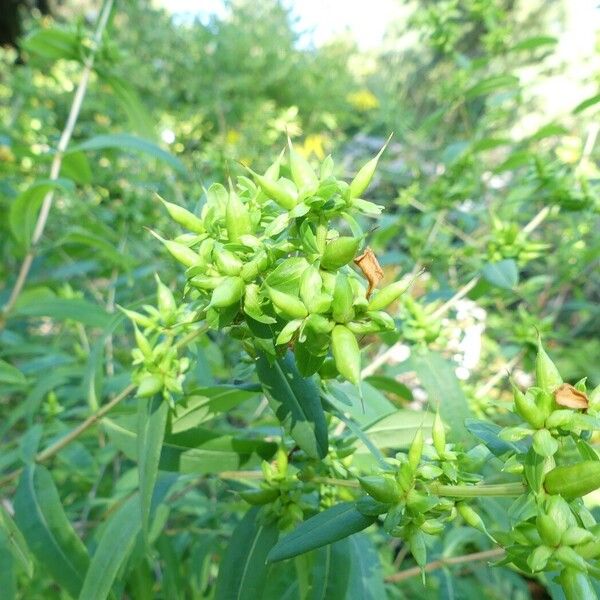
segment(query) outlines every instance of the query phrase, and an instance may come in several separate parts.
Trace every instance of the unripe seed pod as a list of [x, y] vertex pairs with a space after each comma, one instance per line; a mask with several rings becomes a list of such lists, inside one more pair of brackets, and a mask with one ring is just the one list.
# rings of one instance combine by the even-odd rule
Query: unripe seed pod
[[332, 307], [332, 315], [335, 321], [339, 323], [346, 323], [354, 318], [353, 303], [353, 297], [352, 290], [349, 283], [348, 277], [342, 273], [338, 273], [335, 287], [333, 295]]
[[398, 485], [391, 476], [385, 476], [375, 475], [373, 476], [359, 477], [359, 482], [364, 491], [365, 491], [376, 500], [383, 503], [394, 504], [400, 500], [400, 489]]
[[334, 271], [344, 266], [355, 258], [360, 243], [360, 239], [347, 236], [341, 236], [327, 244], [323, 253], [321, 260], [321, 268]]
[[569, 546], [577, 546], [591, 542], [595, 540], [595, 537], [593, 533], [585, 529], [576, 526], [570, 528], [566, 530], [561, 539], [561, 544]]
[[554, 549], [547, 546], [542, 545], [535, 548], [533, 552], [527, 557], [527, 563], [531, 570], [531, 571], [535, 573], [544, 570], [548, 562], [554, 553]]
[[195, 276], [188, 280], [189, 285], [197, 289], [204, 290], [213, 290], [220, 284], [224, 281], [225, 277], [213, 277]]
[[365, 164], [359, 171], [354, 178], [349, 187], [349, 197], [352, 199], [358, 198], [362, 195], [369, 185], [376, 170], [379, 158], [385, 149], [389, 141], [389, 139], [376, 156]]
[[163, 390], [164, 384], [163, 379], [157, 375], [151, 374], [146, 374], [141, 379], [137, 389], [136, 395], [140, 398], [146, 398], [154, 396]]
[[281, 152], [278, 157], [273, 164], [268, 167], [264, 174], [264, 177], [269, 180], [274, 182], [278, 180], [279, 178], [280, 169], [281, 161], [285, 152], [285, 147]]
[[157, 194], [158, 197], [166, 208], [172, 219], [178, 224], [195, 233], [203, 233], [205, 229], [203, 221], [192, 213], [184, 208], [176, 204], [168, 202], [163, 199]]
[[579, 570], [583, 572], [587, 572], [588, 566], [586, 560], [582, 557], [572, 548], [568, 546], [560, 546], [554, 553], [554, 558], [567, 567], [571, 567]]
[[218, 269], [222, 274], [232, 276], [240, 274], [243, 264], [241, 260], [232, 252], [226, 249], [222, 249], [215, 252], [214, 251], [215, 263]]
[[314, 171], [306, 159], [297, 152], [294, 149], [290, 139], [288, 138], [289, 151], [290, 155], [290, 168], [294, 182], [299, 190], [309, 191], [310, 193], [314, 193], [319, 185], [319, 181]]
[[302, 275], [300, 283], [300, 297], [310, 313], [316, 312], [314, 308], [318, 308], [319, 302], [321, 295], [322, 283], [322, 279], [318, 269], [313, 266], [309, 266]]
[[140, 331], [134, 322], [134, 333], [137, 347], [138, 347], [144, 356], [144, 357], [149, 358], [152, 356], [152, 347], [147, 339]]
[[561, 538], [563, 532], [556, 527], [552, 518], [544, 514], [540, 514], [536, 519], [536, 526], [541, 538], [545, 544], [552, 547], [556, 547], [560, 544]]
[[593, 531], [594, 540], [581, 545], [578, 545], [574, 548], [579, 555], [586, 559], [594, 559], [600, 557], [600, 532], [597, 528], [594, 528]]
[[396, 326], [393, 318], [388, 313], [381, 311], [370, 311], [365, 315], [372, 320], [384, 330], [395, 330]]
[[437, 519], [428, 519], [423, 522], [420, 526], [421, 531], [429, 535], [439, 535], [445, 530], [445, 526], [442, 522]]
[[542, 346], [541, 339], [538, 339], [538, 350], [536, 360], [536, 382], [537, 386], [546, 392], [551, 393], [564, 382], [558, 370]]
[[560, 574], [558, 580], [564, 592], [566, 600], [597, 600], [597, 596], [589, 577], [578, 569], [570, 567], [566, 567]]
[[434, 447], [439, 457], [442, 458], [445, 453], [446, 438], [444, 425], [441, 418], [439, 410], [437, 410], [432, 429], [432, 436]]
[[600, 383], [589, 395], [588, 402], [589, 400], [589, 408], [595, 411], [600, 411]]
[[303, 319], [308, 315], [308, 311], [300, 299], [296, 297], [273, 288], [268, 288], [268, 292], [274, 307], [280, 311], [285, 317], [292, 319]]
[[549, 498], [546, 503], [546, 513], [555, 524], [555, 528], [559, 531], [561, 536], [569, 528], [577, 525], [576, 520], [567, 501], [562, 497], [558, 495], [554, 495]]
[[410, 287], [411, 283], [406, 283], [402, 281], [398, 281], [387, 286], [374, 294], [369, 303], [368, 308], [369, 311], [377, 311], [382, 310], [388, 306], [400, 297]]
[[259, 274], [267, 268], [269, 261], [267, 254], [264, 252], [260, 252], [250, 261], [244, 264], [240, 272], [240, 276], [247, 282], [253, 281]]
[[360, 350], [354, 334], [343, 325], [336, 325], [332, 331], [332, 351], [337, 369], [343, 377], [355, 385], [359, 385], [360, 381]]
[[241, 200], [233, 189], [229, 191], [229, 196], [226, 208], [226, 226], [228, 237], [230, 242], [239, 242], [241, 236], [251, 233], [252, 229], [248, 207]]
[[271, 502], [280, 496], [280, 490], [273, 488], [267, 489], [257, 489], [241, 491], [239, 493], [242, 499], [252, 505], [263, 505]]
[[248, 168], [266, 196], [273, 200], [283, 208], [287, 210], [293, 209], [297, 203], [297, 196], [293, 195], [287, 188], [278, 181], [276, 182], [258, 174]]
[[534, 399], [530, 393], [524, 394], [513, 384], [513, 394], [516, 412], [535, 429], [543, 428], [544, 424], [544, 416], [536, 404]]
[[401, 464], [396, 474], [397, 481], [404, 492], [408, 492], [413, 486], [414, 482], [414, 470], [409, 463], [405, 462], [406, 463]]
[[335, 323], [327, 319], [321, 315], [314, 313], [316, 314], [309, 314], [305, 322], [307, 327], [311, 329], [316, 333], [326, 334], [330, 332], [334, 328]]
[[535, 402], [538, 409], [539, 414], [543, 417], [544, 421], [547, 419], [554, 410], [556, 406], [555, 401], [553, 395], [544, 390], [538, 389], [535, 393]]
[[573, 424], [576, 414], [572, 410], [568, 409], [562, 410], [556, 410], [550, 414], [546, 420], [545, 424], [548, 429], [565, 428], [569, 428]]
[[166, 316], [176, 310], [177, 306], [173, 294], [169, 288], [162, 283], [158, 275], [155, 275], [155, 279], [157, 284], [157, 303], [159, 312], [163, 315]]
[[311, 304], [312, 311], [310, 312], [321, 314], [327, 313], [330, 310], [333, 300], [332, 296], [327, 294], [321, 293], [315, 297]]
[[211, 299], [210, 305], [217, 308], [224, 308], [232, 305], [240, 301], [244, 292], [245, 283], [241, 277], [226, 277], [214, 290]]
[[547, 429], [540, 429], [534, 433], [532, 446], [535, 452], [541, 456], [548, 457], [553, 456], [558, 450], [558, 443]]
[[122, 312], [135, 324], [145, 328], [154, 326], [154, 322], [147, 316], [137, 312], [126, 309], [118, 305], [119, 310]]
[[372, 321], [351, 321], [345, 324], [351, 332], [357, 335], [362, 335], [379, 332], [383, 329], [378, 324]]
[[198, 264], [200, 260], [198, 255], [192, 249], [185, 245], [180, 243], [164, 239], [154, 232], [150, 230], [151, 233], [160, 241], [161, 241], [168, 251], [175, 259], [186, 267], [190, 267]]
[[468, 525], [480, 531], [487, 533], [487, 531], [484, 522], [474, 509], [465, 503], [460, 503], [456, 505], [458, 512], [460, 515]]
[[420, 463], [422, 455], [424, 443], [423, 431], [420, 427], [415, 434], [408, 453], [408, 461], [413, 471], [416, 471]]
[[600, 461], [589, 460], [580, 462], [576, 464], [556, 467], [547, 473], [544, 480], [544, 488], [548, 494], [558, 494], [568, 499], [580, 497], [585, 495], [600, 488]]

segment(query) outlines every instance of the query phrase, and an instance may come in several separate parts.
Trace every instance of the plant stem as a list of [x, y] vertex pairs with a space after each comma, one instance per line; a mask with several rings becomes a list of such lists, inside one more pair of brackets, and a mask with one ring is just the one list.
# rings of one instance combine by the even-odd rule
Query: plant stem
[[429, 572], [448, 566], [481, 561], [489, 559], [502, 557], [505, 549], [499, 548], [488, 550], [465, 555], [445, 558], [433, 561], [425, 565], [422, 570], [420, 567], [413, 567], [387, 577], [385, 581], [397, 583], [420, 575], [422, 571]]
[[[51, 166], [49, 180], [55, 181], [59, 178], [63, 159], [74, 130], [88, 85], [96, 54], [100, 47], [102, 36], [107, 24], [112, 8], [113, 0], [105, 0], [99, 15], [90, 51], [86, 59], [79, 83], [75, 93], [67, 119], [56, 149]], [[45, 194], [38, 216], [30, 243], [29, 249], [22, 263], [14, 286], [8, 300], [2, 310], [4, 316], [8, 315], [13, 308], [26, 282], [36, 251], [37, 246], [44, 232], [54, 199], [55, 189], [51, 189]]]
[[524, 484], [517, 482], [515, 483], [480, 485], [444, 485], [433, 483], [427, 486], [428, 491], [433, 494], [438, 496], [474, 498], [483, 496], [490, 497], [507, 496], [511, 497], [518, 496], [524, 493], [526, 489]]

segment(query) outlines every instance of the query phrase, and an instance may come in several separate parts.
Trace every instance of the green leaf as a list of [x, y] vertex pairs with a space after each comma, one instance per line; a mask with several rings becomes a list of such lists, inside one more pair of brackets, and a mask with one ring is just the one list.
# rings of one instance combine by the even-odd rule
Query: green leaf
[[147, 540], [150, 517], [151, 502], [158, 473], [159, 464], [169, 410], [168, 404], [160, 394], [149, 398], [138, 398], [138, 463], [140, 498], [142, 529], [145, 541]]
[[284, 427], [303, 450], [312, 458], [322, 458], [326, 456], [328, 451], [328, 432], [323, 409], [321, 403], [319, 390], [313, 379], [302, 377], [297, 369], [292, 352], [288, 352], [284, 358], [277, 358], [271, 364], [264, 354], [260, 356], [256, 363], [256, 370], [271, 407], [277, 417]]
[[1, 503], [0, 505], [0, 530], [4, 532], [6, 546], [13, 556], [18, 561], [29, 578], [33, 575], [34, 564], [25, 539], [13, 519]]
[[422, 428], [426, 435], [430, 434], [434, 417], [431, 413], [402, 409], [386, 416], [365, 428], [365, 433], [376, 447], [380, 449], [396, 448], [395, 449], [408, 447], [412, 441], [418, 429]]
[[76, 33], [56, 28], [40, 29], [33, 32], [21, 42], [21, 46], [28, 52], [53, 60], [63, 59], [80, 60], [81, 56], [80, 51], [80, 40]]
[[139, 497], [136, 493], [124, 503], [108, 520], [103, 530], [88, 570], [79, 596], [79, 600], [103, 600], [108, 597], [118, 572], [127, 559], [133, 548], [141, 528], [141, 518]]
[[502, 90], [514, 88], [519, 84], [519, 78], [512, 75], [501, 75], [497, 76], [494, 76], [481, 80], [466, 91], [465, 95], [467, 99], [471, 99], [481, 95], [485, 95]]
[[39, 302], [33, 297], [31, 302], [20, 301], [16, 306], [15, 310], [11, 313], [11, 317], [49, 317], [60, 321], [65, 320], [73, 320], [91, 327], [98, 327], [104, 329], [110, 326], [114, 316], [109, 314], [100, 306], [88, 301], [77, 298], [47, 298], [43, 302]]
[[16, 240], [23, 246], [27, 248], [30, 244], [36, 221], [38, 217], [38, 212], [43, 200], [47, 193], [54, 189], [59, 189], [67, 194], [71, 194], [74, 190], [74, 185], [72, 181], [64, 178], [53, 180], [45, 179], [34, 182], [28, 189], [23, 192], [11, 203], [8, 217], [12, 233]]
[[354, 503], [345, 501], [327, 510], [322, 512], [302, 523], [292, 532], [279, 541], [269, 554], [267, 558], [268, 562], [273, 562], [293, 557], [345, 538], [366, 528], [375, 521], [375, 517], [366, 517], [356, 509]]
[[492, 422], [474, 419], [466, 419], [465, 424], [470, 433], [484, 444], [495, 456], [501, 456], [508, 452], [525, 453], [528, 448], [528, 444], [521, 440], [514, 442], [505, 441], [498, 435], [502, 429], [501, 427]]
[[484, 279], [496, 286], [503, 289], [514, 289], [519, 280], [519, 273], [517, 263], [512, 259], [506, 259], [501, 261], [493, 263], [488, 263], [482, 268], [481, 273]]
[[278, 528], [274, 522], [265, 524], [260, 521], [259, 509], [253, 508], [245, 516], [234, 531], [227, 548], [220, 566], [216, 585], [215, 600], [253, 600], [261, 597], [265, 586], [270, 566], [266, 564], [267, 555], [277, 541], [279, 534]]
[[588, 108], [597, 104], [600, 103], [600, 93], [584, 100], [580, 103], [573, 109], [573, 114], [577, 114], [582, 112]]
[[0, 588], [3, 600], [12, 600], [16, 598], [16, 579], [15, 560], [10, 548], [10, 543], [4, 531], [0, 530]]
[[64, 155], [61, 168], [61, 172], [69, 179], [81, 185], [89, 185], [92, 181], [92, 170], [89, 162], [86, 156], [83, 152], [70, 152]]
[[[311, 592], [309, 596], [310, 600], [345, 600], [349, 589], [349, 573], [351, 566], [350, 543], [347, 538], [318, 549], [314, 552], [312, 574], [313, 575]], [[351, 593], [355, 595], [355, 589]]]
[[110, 149], [129, 150], [144, 153], [167, 164], [177, 171], [182, 173], [186, 172], [185, 165], [177, 158], [150, 141], [128, 134], [107, 134], [94, 137], [72, 148], [71, 151], [89, 151]]
[[418, 354], [414, 353], [411, 357], [410, 362], [416, 372], [419, 379], [428, 394], [430, 403], [432, 408], [439, 408], [443, 420], [450, 428], [450, 438], [455, 441], [460, 440], [465, 440], [468, 436], [464, 421], [471, 416], [470, 410], [465, 395], [455, 374], [453, 364], [446, 360], [439, 354], [435, 352], [426, 351]]
[[55, 581], [73, 596], [77, 596], [82, 585], [89, 562], [87, 550], [73, 529], [62, 507], [59, 496], [51, 476], [47, 469], [37, 464], [25, 467], [20, 479], [15, 498], [15, 521], [32, 553], [43, 567], [51, 574]]
[[4, 360], [0, 359], [0, 383], [19, 386], [23, 386], [27, 384], [25, 376], [15, 367]]
[[378, 551], [368, 535], [363, 533], [359, 533], [349, 538], [351, 557], [350, 578], [348, 589], [352, 591], [353, 596], [362, 600], [385, 600], [387, 597]]
[[366, 378], [364, 381], [370, 385], [381, 391], [387, 392], [393, 395], [402, 402], [412, 402], [413, 398], [412, 391], [404, 384], [391, 377], [380, 375], [373, 375]]
[[[247, 468], [260, 465], [261, 461], [271, 459], [277, 448], [276, 444], [259, 439], [245, 439], [205, 429], [197, 428], [182, 433], [166, 435], [162, 448], [159, 469], [183, 473], [204, 474], [216, 473], [226, 470], [236, 470], [243, 466]], [[119, 420], [103, 419], [103, 425], [113, 444], [131, 460], [137, 461], [138, 449], [136, 428], [129, 418], [120, 418]]]
[[511, 51], [534, 50], [540, 47], [552, 45], [557, 45], [558, 39], [554, 37], [550, 36], [531, 36], [519, 42], [510, 48], [510, 52]]

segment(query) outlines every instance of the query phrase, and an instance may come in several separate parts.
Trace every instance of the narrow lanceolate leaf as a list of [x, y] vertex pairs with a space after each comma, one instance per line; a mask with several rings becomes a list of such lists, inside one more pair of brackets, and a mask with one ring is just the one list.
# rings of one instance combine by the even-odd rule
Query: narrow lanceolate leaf
[[5, 536], [6, 542], [6, 546], [16, 560], [21, 566], [30, 578], [33, 574], [33, 561], [25, 540], [21, 532], [12, 518], [5, 508], [0, 503], [0, 530]]
[[156, 395], [151, 398], [140, 398], [138, 406], [138, 462], [141, 516], [142, 528], [145, 540], [147, 539], [150, 517], [150, 511], [153, 492], [156, 481], [168, 414], [168, 405], [160, 395]]
[[62, 507], [58, 493], [50, 474], [43, 466], [31, 465], [24, 469], [15, 495], [15, 521], [33, 554], [39, 562], [52, 576], [57, 584], [76, 597], [81, 588], [89, 560], [86, 548], [73, 529]]
[[0, 583], [1, 597], [5, 600], [13, 600], [16, 596], [16, 562], [13, 554], [10, 548], [10, 543], [5, 532], [0, 529]]
[[302, 449], [312, 458], [322, 458], [327, 455], [328, 447], [328, 437], [327, 426], [318, 388], [313, 379], [302, 377], [296, 366], [292, 353], [288, 352], [284, 358], [278, 358], [271, 364], [266, 356], [261, 355], [256, 364], [257, 373], [271, 407], [284, 427]]
[[375, 521], [375, 517], [366, 517], [356, 509], [354, 503], [348, 502], [339, 504], [309, 519], [301, 524], [292, 532], [279, 541], [269, 554], [267, 560], [271, 562], [282, 560], [296, 556], [347, 537], [364, 529]]
[[103, 600], [108, 597], [114, 581], [119, 570], [130, 554], [133, 548], [141, 527], [139, 495], [135, 494], [122, 505], [120, 509], [111, 516], [103, 531], [88, 570], [78, 600]]
[[[330, 544], [315, 551], [314, 564], [312, 571], [313, 577], [311, 589], [310, 600], [346, 600], [349, 589], [349, 575], [351, 563], [350, 544], [348, 539], [343, 539], [333, 544]], [[354, 590], [352, 590], [352, 597], [360, 597], [354, 595]]]
[[275, 523], [263, 524], [258, 517], [259, 509], [255, 508], [249, 511], [234, 531], [220, 566], [217, 582], [215, 600], [253, 600], [261, 597], [267, 578], [270, 566], [266, 563], [267, 554], [276, 543], [279, 533]]

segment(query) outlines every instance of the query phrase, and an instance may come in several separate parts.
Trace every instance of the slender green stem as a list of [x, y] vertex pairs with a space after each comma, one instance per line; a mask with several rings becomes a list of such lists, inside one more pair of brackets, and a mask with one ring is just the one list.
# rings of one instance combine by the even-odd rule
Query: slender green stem
[[519, 482], [514, 483], [481, 485], [444, 485], [433, 483], [427, 486], [428, 491], [439, 496], [472, 498], [485, 496], [490, 497], [507, 496], [512, 497], [522, 495], [526, 490], [525, 485]]

